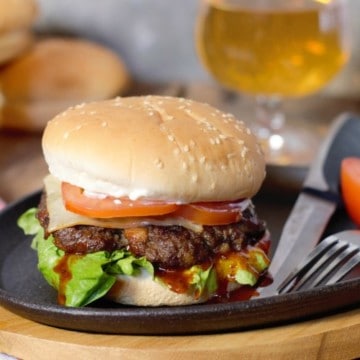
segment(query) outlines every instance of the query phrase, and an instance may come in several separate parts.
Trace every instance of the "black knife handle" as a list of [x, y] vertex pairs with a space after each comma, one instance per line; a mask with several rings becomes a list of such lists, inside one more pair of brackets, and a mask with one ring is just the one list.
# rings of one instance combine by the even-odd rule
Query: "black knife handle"
[[312, 164], [307, 177], [304, 183], [304, 191], [338, 203], [340, 199], [340, 169], [341, 163], [344, 158], [353, 156], [360, 157], [360, 118], [353, 114], [344, 114], [335, 120], [330, 130], [330, 134], [325, 140], [317, 157]]

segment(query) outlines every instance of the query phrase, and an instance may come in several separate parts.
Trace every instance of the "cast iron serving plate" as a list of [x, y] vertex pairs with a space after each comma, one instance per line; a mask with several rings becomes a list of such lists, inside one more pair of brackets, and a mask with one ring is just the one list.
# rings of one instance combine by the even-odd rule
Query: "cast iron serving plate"
[[[41, 323], [62, 328], [91, 332], [126, 334], [182, 334], [233, 331], [279, 324], [331, 313], [360, 304], [360, 278], [350, 278], [342, 283], [309, 291], [277, 296], [253, 299], [248, 301], [220, 304], [207, 304], [187, 306], [148, 308], [123, 306], [100, 301], [94, 305], [83, 308], [71, 308], [59, 306], [56, 301], [56, 292], [47, 284], [38, 271], [36, 254], [30, 247], [31, 237], [25, 236], [17, 226], [16, 221], [25, 210], [38, 204], [40, 194], [38, 192], [10, 206], [0, 214], [0, 305], [25, 318]], [[260, 216], [268, 221], [268, 225], [275, 240], [292, 205], [292, 199], [282, 200], [273, 192], [270, 198], [261, 194], [254, 200]], [[341, 211], [332, 222], [330, 231], [335, 231], [349, 226], [348, 220]]]

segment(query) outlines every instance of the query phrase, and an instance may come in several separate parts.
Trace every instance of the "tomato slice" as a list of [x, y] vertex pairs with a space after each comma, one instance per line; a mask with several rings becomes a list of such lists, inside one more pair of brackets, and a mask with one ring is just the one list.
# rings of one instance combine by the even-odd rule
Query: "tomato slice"
[[109, 196], [103, 197], [89, 196], [85, 194], [83, 189], [68, 183], [63, 182], [61, 186], [64, 204], [66, 209], [72, 212], [82, 215], [95, 218], [135, 217], [142, 217], [147, 216], [152, 217], [165, 215], [169, 215], [175, 217], [180, 217], [201, 225], [224, 225], [239, 221], [241, 218], [241, 213], [242, 201], [226, 202], [214, 202], [198, 203], [179, 205], [175, 203], [170, 203], [146, 199], [131, 200], [126, 197], [118, 198]]
[[357, 225], [360, 225], [360, 158], [354, 157], [350, 157], [343, 159], [341, 164], [340, 179], [340, 183], [342, 192], [342, 196], [345, 206], [350, 217]]
[[62, 193], [64, 204], [66, 209], [72, 212], [89, 217], [100, 218], [151, 216], [164, 215], [175, 211], [180, 206], [174, 203], [169, 203], [161, 201], [155, 201], [143, 199], [136, 200], [132, 200], [126, 197], [119, 198], [108, 196], [103, 198], [94, 196], [94, 197], [85, 195], [83, 189], [68, 183], [64, 182], [62, 184]]
[[184, 205], [180, 206], [173, 215], [184, 218], [199, 224], [206, 225], [224, 225], [236, 222], [241, 219], [241, 210], [239, 206], [240, 202], [209, 202], [205, 203], [196, 203]]

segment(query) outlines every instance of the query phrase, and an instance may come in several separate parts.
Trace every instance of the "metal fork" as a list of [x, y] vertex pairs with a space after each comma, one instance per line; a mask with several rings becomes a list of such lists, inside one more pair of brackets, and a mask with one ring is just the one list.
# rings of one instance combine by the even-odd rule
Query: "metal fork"
[[356, 266], [360, 264], [360, 230], [347, 230], [329, 236], [320, 242], [313, 250], [287, 277], [279, 286], [277, 290], [279, 294], [287, 293], [299, 290], [307, 289], [321, 285], [328, 285], [336, 283], [342, 279]]

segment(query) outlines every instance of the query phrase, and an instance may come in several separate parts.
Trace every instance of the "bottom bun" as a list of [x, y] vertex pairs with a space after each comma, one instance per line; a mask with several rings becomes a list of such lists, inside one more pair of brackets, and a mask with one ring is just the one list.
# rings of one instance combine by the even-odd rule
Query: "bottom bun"
[[110, 300], [114, 302], [128, 305], [145, 306], [171, 306], [188, 305], [200, 303], [207, 301], [209, 299], [204, 296], [197, 298], [188, 294], [180, 294], [170, 290], [165, 286], [153, 280], [152, 276], [145, 271], [142, 271], [140, 275], [136, 276], [131, 276], [119, 275], [116, 282], [107, 294], [106, 297]]

